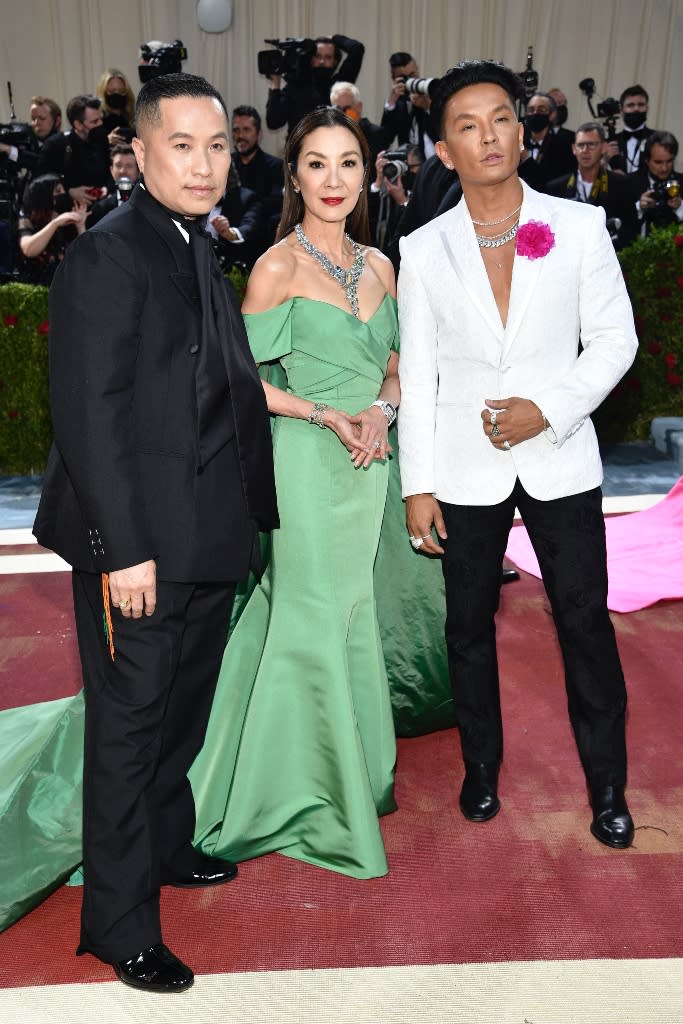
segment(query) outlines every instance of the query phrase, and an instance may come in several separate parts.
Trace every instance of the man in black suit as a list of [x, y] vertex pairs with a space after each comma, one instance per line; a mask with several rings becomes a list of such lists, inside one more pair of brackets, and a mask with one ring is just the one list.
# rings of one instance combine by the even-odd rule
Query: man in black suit
[[110, 172], [113, 183], [113, 187], [106, 197], [94, 202], [89, 212], [86, 227], [91, 228], [107, 214], [129, 199], [132, 189], [140, 176], [132, 145], [124, 143], [112, 147], [110, 153], [111, 158], [110, 167]]
[[234, 108], [232, 114], [232, 135], [233, 139], [232, 166], [236, 172], [243, 187], [255, 193], [262, 202], [269, 225], [268, 236], [270, 245], [274, 241], [276, 228], [282, 211], [284, 183], [283, 160], [266, 152], [261, 147], [262, 131], [261, 118], [257, 109], [246, 104]]
[[80, 953], [90, 952], [111, 965], [125, 983], [154, 992], [180, 991], [192, 985], [193, 973], [162, 944], [159, 909], [161, 884], [191, 887], [229, 881], [237, 872], [232, 863], [206, 858], [193, 848], [194, 804], [186, 772], [201, 747], [225, 643], [236, 581], [244, 578], [257, 556], [257, 528], [270, 529], [277, 519], [268, 413], [234, 293], [226, 286], [200, 223], [224, 193], [230, 161], [227, 112], [219, 93], [201, 77], [179, 74], [156, 77], [143, 86], [137, 100], [135, 154], [144, 179], [128, 201], [77, 240], [58, 270], [50, 296], [50, 374], [54, 441], [34, 530], [41, 543], [61, 554], [73, 567], [73, 593], [86, 703], [83, 836], [85, 878]]
[[430, 112], [431, 100], [427, 93], [408, 93], [405, 86], [406, 79], [419, 77], [419, 67], [410, 53], [400, 51], [392, 54], [389, 59], [392, 86], [389, 96], [385, 102], [381, 125], [390, 132], [392, 139], [396, 138], [399, 145], [410, 143], [419, 145], [426, 158], [430, 157], [436, 152], [432, 136], [433, 128], [430, 122]]
[[250, 270], [258, 258], [271, 245], [263, 204], [259, 196], [252, 190], [241, 186], [233, 163], [230, 169], [226, 191], [220, 203], [210, 212], [206, 227], [214, 238], [214, 247], [223, 270], [226, 271], [235, 264], [241, 264]]
[[547, 194], [602, 207], [605, 211], [608, 229], [617, 252], [634, 241], [638, 232], [638, 223], [630, 189], [624, 176], [608, 171], [602, 164], [606, 147], [605, 130], [598, 122], [586, 122], [577, 129], [573, 151], [578, 163], [578, 170], [550, 181], [546, 187]]
[[649, 107], [649, 95], [642, 85], [636, 84], [625, 89], [620, 96], [620, 112], [625, 128], [616, 134], [615, 139], [609, 144], [607, 152], [611, 169], [623, 173], [630, 174], [643, 169], [643, 158], [642, 154], [644, 143], [653, 130], [646, 124]]
[[364, 45], [357, 40], [338, 34], [331, 36], [319, 36], [314, 41], [316, 48], [310, 60], [310, 68], [300, 68], [296, 77], [289, 76], [285, 87], [281, 89], [281, 75], [274, 75], [269, 78], [270, 86], [266, 107], [266, 123], [269, 129], [276, 130], [287, 124], [288, 134], [303, 117], [318, 106], [329, 104], [330, 90], [335, 81], [346, 81], [355, 82], [361, 69], [364, 53]]
[[644, 235], [649, 234], [653, 227], [662, 227], [681, 222], [683, 218], [683, 208], [680, 191], [683, 187], [683, 176], [674, 170], [674, 164], [678, 151], [678, 142], [674, 135], [665, 131], [652, 132], [645, 142], [643, 150], [643, 167], [625, 178], [632, 201], [635, 205], [640, 223], [640, 232]]
[[569, 133], [557, 134], [552, 131], [552, 117], [556, 112], [557, 106], [552, 96], [544, 93], [535, 93], [528, 101], [524, 120], [525, 124], [525, 145], [538, 169], [537, 187], [544, 191], [548, 182], [559, 176], [571, 173], [576, 167], [576, 162], [572, 151]]
[[83, 94], [72, 98], [67, 105], [67, 114], [71, 127], [70, 131], [50, 136], [43, 145], [34, 173], [35, 177], [48, 173], [56, 173], [62, 177], [65, 188], [74, 200], [91, 204], [96, 199], [102, 197], [109, 179], [109, 148], [106, 130], [104, 129], [101, 102], [97, 96]]

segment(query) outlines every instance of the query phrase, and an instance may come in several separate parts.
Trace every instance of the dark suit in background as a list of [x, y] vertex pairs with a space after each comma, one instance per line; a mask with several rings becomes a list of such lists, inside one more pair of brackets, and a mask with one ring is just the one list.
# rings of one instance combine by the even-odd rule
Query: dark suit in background
[[[73, 566], [74, 600], [86, 698], [84, 809], [85, 885], [80, 949], [113, 964], [160, 942], [159, 886], [200, 868], [203, 859], [193, 850], [194, 804], [186, 773], [202, 743], [226, 636], [236, 580], [244, 578], [252, 564], [258, 527], [267, 529], [277, 522], [267, 408], [234, 293], [228, 288], [229, 331], [208, 331], [190, 248], [167, 209], [138, 185], [130, 199], [70, 247], [50, 293], [50, 375], [54, 439], [34, 531], [40, 542], [60, 554]], [[133, 620], [112, 607], [114, 660], [103, 627], [103, 573], [152, 560], [157, 564], [157, 606], [153, 616]]]
[[[605, 188], [600, 188], [596, 195], [587, 200], [591, 205], [602, 207], [605, 211], [606, 220], [618, 219], [622, 224], [616, 231], [610, 233], [617, 235], [612, 239], [617, 252], [635, 240], [638, 233], [638, 222], [635, 205], [625, 176], [607, 171], [605, 177]], [[577, 201], [582, 201], [577, 194], [577, 174], [573, 173], [554, 179], [548, 183], [545, 190], [548, 194]]]

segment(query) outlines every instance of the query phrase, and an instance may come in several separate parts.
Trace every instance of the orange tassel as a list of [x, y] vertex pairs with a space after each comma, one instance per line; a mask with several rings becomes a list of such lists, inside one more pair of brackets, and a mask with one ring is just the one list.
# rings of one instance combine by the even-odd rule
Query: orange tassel
[[112, 661], [115, 661], [114, 633], [111, 615], [109, 580], [109, 575], [106, 573], [102, 573], [103, 611], [103, 620], [105, 637], [108, 643], [109, 650]]

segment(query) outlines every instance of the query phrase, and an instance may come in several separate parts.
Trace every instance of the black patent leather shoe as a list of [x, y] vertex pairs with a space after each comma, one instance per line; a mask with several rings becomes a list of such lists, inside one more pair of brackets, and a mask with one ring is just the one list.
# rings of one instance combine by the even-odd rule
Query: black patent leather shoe
[[502, 572], [502, 583], [505, 584], [513, 582], [519, 580], [520, 576], [518, 571], [512, 568], [503, 567]]
[[151, 992], [167, 993], [180, 992], [188, 989], [194, 984], [194, 975], [191, 969], [181, 961], [161, 942], [142, 951], [132, 958], [117, 962], [112, 965], [120, 980], [133, 987]]
[[186, 888], [197, 888], [222, 884], [232, 880], [238, 875], [238, 867], [230, 861], [214, 858], [205, 858], [201, 869], [191, 871], [172, 879], [167, 883], [175, 887]]
[[484, 822], [489, 820], [497, 814], [501, 806], [497, 794], [497, 782], [499, 766], [497, 762], [482, 763], [465, 761], [466, 772], [460, 795], [459, 802], [462, 813], [469, 820], [475, 822]]
[[607, 786], [599, 788], [591, 789], [591, 802], [593, 813], [593, 818], [590, 829], [594, 837], [607, 846], [618, 849], [626, 849], [631, 845], [634, 835], [634, 825], [625, 800], [623, 786]]

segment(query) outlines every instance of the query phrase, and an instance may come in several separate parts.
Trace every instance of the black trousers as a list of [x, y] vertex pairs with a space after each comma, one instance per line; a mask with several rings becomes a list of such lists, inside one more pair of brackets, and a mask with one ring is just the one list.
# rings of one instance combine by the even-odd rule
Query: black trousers
[[620, 785], [626, 782], [625, 714], [626, 690], [613, 628], [607, 608], [607, 579], [605, 533], [600, 489], [544, 502], [530, 497], [518, 480], [508, 499], [494, 506], [463, 506], [441, 503], [448, 536], [443, 561], [447, 606], [446, 639], [450, 674], [464, 760], [480, 762], [500, 762], [503, 752], [495, 621], [501, 585], [501, 565], [516, 505], [519, 509], [538, 559], [546, 591], [550, 601], [564, 662], [569, 714], [588, 785]]
[[153, 616], [127, 619], [112, 607], [116, 660], [111, 659], [103, 627], [102, 581], [99, 575], [73, 571], [73, 593], [85, 696], [84, 814], [83, 833], [85, 879], [79, 952], [91, 952], [106, 962], [121, 961], [160, 941], [159, 890], [161, 885], [201, 865], [202, 858], [191, 845], [195, 822], [194, 801], [186, 773], [202, 746], [226, 640], [235, 588], [233, 583], [207, 584], [157, 582], [157, 605]]

